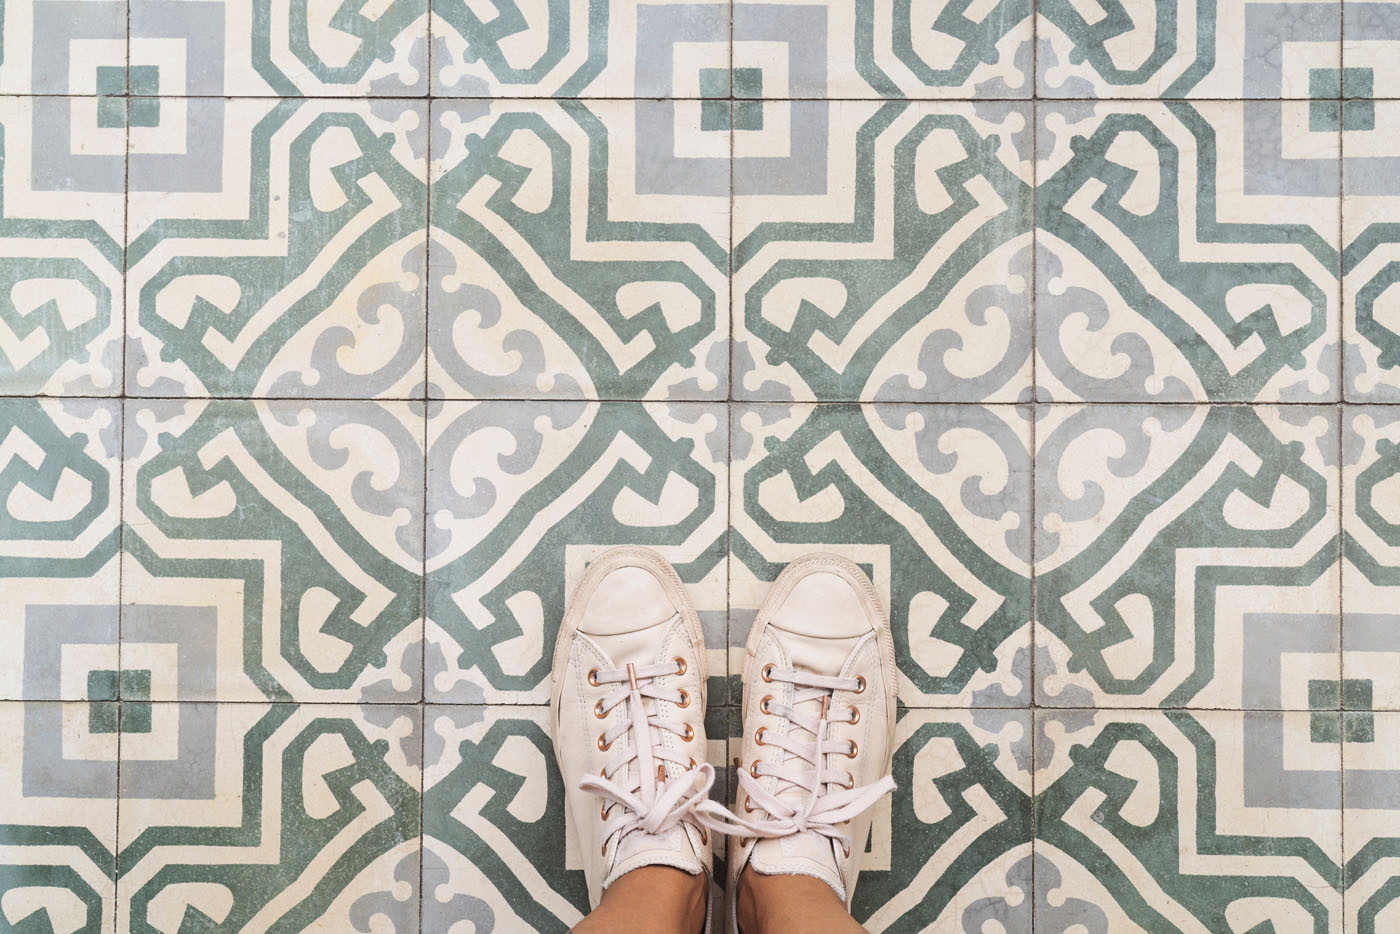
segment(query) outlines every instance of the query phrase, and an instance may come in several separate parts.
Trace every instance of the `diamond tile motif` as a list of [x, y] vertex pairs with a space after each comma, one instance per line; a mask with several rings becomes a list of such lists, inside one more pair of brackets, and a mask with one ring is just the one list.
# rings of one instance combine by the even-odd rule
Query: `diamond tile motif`
[[[0, 13], [0, 738], [0, 930], [23, 932], [331, 931], [352, 934], [565, 933], [590, 907], [547, 727], [551, 654], [566, 601], [591, 560], [615, 544], [653, 547], [674, 564], [700, 612], [707, 652], [706, 752], [720, 803], [737, 787], [744, 640], [770, 584], [789, 560], [822, 549], [864, 567], [891, 615], [899, 682], [892, 794], [878, 803], [852, 913], [869, 931], [1027, 934], [1162, 932], [1381, 934], [1400, 930], [1400, 2], [1314, 0], [598, 0], [255, 3], [251, 0], [9, 0]], [[719, 841], [711, 899], [722, 909], [725, 849]]]

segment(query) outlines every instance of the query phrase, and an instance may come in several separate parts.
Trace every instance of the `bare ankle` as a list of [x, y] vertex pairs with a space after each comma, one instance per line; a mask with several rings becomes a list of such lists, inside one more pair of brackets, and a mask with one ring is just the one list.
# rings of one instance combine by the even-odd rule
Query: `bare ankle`
[[786, 934], [854, 934], [865, 931], [847, 912], [844, 905], [830, 886], [815, 877], [803, 875], [767, 875], [757, 872], [750, 864], [740, 873], [736, 894], [736, 916], [741, 934], [769, 934], [780, 931]]
[[574, 934], [697, 934], [704, 926], [709, 877], [702, 873], [694, 875], [670, 867], [648, 866], [627, 873], [615, 881], [604, 893], [598, 908], [574, 928]]

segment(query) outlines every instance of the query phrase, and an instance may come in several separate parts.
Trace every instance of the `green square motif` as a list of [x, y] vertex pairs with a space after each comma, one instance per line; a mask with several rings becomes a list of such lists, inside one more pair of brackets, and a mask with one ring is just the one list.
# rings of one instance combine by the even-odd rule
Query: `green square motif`
[[[130, 733], [148, 733], [152, 730], [151, 675], [150, 670], [133, 670], [118, 672], [108, 669], [99, 669], [88, 672], [89, 730], [94, 733], [112, 733], [120, 731]], [[120, 718], [118, 714], [118, 705], [110, 702], [118, 699], [118, 685], [122, 702]]]
[[730, 102], [726, 100], [707, 100], [701, 101], [701, 130], [706, 131], [720, 131], [728, 129], [730, 124]]
[[733, 129], [738, 130], [761, 130], [763, 126], [763, 103], [759, 101], [744, 100], [733, 103]]
[[1344, 740], [1349, 743], [1371, 743], [1375, 741], [1374, 715], [1369, 712], [1348, 712], [1343, 714], [1342, 726]]
[[126, 93], [126, 68], [119, 66], [98, 66], [95, 70], [96, 93], [101, 96], [122, 95]]
[[762, 69], [749, 67], [750, 68], [735, 68], [734, 73], [734, 96], [740, 98], [760, 98], [762, 94]]
[[701, 68], [699, 74], [699, 86], [700, 96], [707, 99], [720, 98], [725, 98], [729, 96], [729, 73], [727, 69], [719, 68]]
[[126, 126], [126, 109], [127, 99], [123, 97], [104, 96], [98, 98], [97, 107], [97, 122], [99, 127], [106, 128], [118, 128]]
[[159, 125], [160, 103], [158, 98], [152, 97], [129, 98], [128, 104], [129, 110], [128, 117], [129, 125], [137, 127], [153, 127]]
[[132, 66], [130, 70], [131, 95], [156, 95], [159, 91], [159, 67], [152, 65]]
[[1339, 724], [1339, 713], [1335, 711], [1320, 711], [1311, 713], [1310, 724], [1310, 738], [1313, 743], [1341, 743], [1341, 732]]

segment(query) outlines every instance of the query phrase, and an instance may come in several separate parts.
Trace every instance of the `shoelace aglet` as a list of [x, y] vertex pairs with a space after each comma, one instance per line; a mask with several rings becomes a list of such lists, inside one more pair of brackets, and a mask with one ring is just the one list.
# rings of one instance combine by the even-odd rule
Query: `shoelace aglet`
[[632, 692], [638, 690], [638, 686], [636, 678], [635, 667], [633, 663], [627, 663], [626, 668], [628, 678], [629, 688]]

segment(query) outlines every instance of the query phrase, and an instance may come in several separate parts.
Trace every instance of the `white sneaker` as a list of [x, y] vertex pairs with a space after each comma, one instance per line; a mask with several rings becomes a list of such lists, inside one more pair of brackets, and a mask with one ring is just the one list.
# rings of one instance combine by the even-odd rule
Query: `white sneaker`
[[733, 908], [739, 875], [748, 863], [764, 874], [805, 874], [824, 880], [849, 907], [869, 834], [872, 806], [896, 785], [888, 773], [892, 754], [897, 680], [890, 627], [870, 581], [855, 564], [837, 555], [815, 554], [794, 561], [779, 576], [758, 613], [747, 643], [744, 679], [744, 734], [732, 833], [744, 834], [731, 844], [729, 858], [730, 926], [738, 931]]
[[617, 548], [604, 553], [589, 566], [564, 615], [554, 652], [551, 721], [555, 753], [567, 792], [570, 828], [577, 835], [592, 907], [597, 906], [605, 889], [620, 876], [639, 867], [665, 864], [692, 873], [711, 873], [709, 834], [696, 815], [714, 780], [714, 767], [704, 761], [707, 664], [701, 625], [677, 574], [661, 556], [642, 548]]

